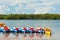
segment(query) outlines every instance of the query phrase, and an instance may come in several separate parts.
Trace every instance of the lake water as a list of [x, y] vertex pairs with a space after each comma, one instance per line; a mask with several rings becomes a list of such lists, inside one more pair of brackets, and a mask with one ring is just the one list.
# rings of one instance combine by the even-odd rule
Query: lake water
[[[29, 28], [32, 27], [36, 29], [37, 27], [41, 27], [44, 28], [44, 27], [47, 27], [51, 29], [52, 32], [52, 36], [49, 39], [52, 39], [53, 40], [54, 39], [54, 40], [60, 40], [60, 20], [0, 20], [0, 22], [4, 22], [9, 28], [12, 28], [12, 27], [19, 27], [20, 28], [20, 27], [27, 27]], [[0, 33], [0, 38], [4, 37], [5, 36], [11, 38], [19, 37], [16, 39], [21, 40], [21, 38], [23, 39], [23, 38], [26, 38], [28, 40], [30, 37], [29, 35], [31, 35], [33, 40], [35, 40], [35, 39], [48, 39], [45, 35], [42, 36], [40, 34], [21, 34], [21, 33], [17, 34], [15, 33], [15, 34], [10, 33], [10, 34], [7, 34], [5, 33], [4, 35], [3, 33]], [[38, 35], [37, 37], [36, 35]], [[20, 38], [20, 39], [18, 39], [18, 38]], [[8, 35], [10, 35], [8, 36]], [[40, 36], [41, 36], [41, 37]]]

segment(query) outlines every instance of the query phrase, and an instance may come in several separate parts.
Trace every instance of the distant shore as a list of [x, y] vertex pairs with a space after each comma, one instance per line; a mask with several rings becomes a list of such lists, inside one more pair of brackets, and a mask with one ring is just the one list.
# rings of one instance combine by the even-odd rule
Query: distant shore
[[0, 14], [0, 20], [60, 20], [60, 14], [51, 14], [45, 13], [47, 14]]

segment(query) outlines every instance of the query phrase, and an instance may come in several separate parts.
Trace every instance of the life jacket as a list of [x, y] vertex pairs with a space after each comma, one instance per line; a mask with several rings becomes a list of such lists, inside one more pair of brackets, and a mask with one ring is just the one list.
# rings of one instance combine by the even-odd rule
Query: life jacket
[[37, 33], [40, 29], [42, 31], [44, 29], [40, 28], [37, 28], [36, 31]]
[[23, 30], [27, 30], [26, 26], [25, 28], [24, 26]]
[[4, 30], [8, 30], [10, 29], [6, 26], [5, 25]]
[[38, 28], [37, 30], [42, 30], [42, 28]]
[[19, 28], [15, 28], [15, 30], [19, 30]]
[[0, 23], [0, 27], [4, 27], [5, 23]]
[[47, 28], [45, 31], [49, 31], [51, 30]]
[[41, 30], [42, 30], [42, 28], [38, 29]]
[[34, 31], [34, 28], [30, 27], [32, 28], [28, 29]]

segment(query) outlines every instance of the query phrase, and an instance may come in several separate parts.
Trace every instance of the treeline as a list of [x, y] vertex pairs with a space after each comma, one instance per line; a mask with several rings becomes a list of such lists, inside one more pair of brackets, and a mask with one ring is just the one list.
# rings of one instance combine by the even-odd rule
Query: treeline
[[29, 19], [34, 20], [60, 20], [60, 14], [7, 14], [9, 15], [4, 14], [0, 14], [0, 19], [7, 20], [13, 20], [11, 19], [15, 20], [26, 19], [31, 20]]

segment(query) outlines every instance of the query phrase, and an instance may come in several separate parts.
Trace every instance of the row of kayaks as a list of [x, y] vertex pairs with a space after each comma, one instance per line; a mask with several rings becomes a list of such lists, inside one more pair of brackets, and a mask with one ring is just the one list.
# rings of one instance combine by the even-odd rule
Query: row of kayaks
[[10, 28], [6, 26], [5, 27], [1, 27], [0, 30], [0, 32], [11, 33], [40, 33], [44, 34], [51, 35], [51, 30], [50, 29], [45, 27], [44, 29], [40, 27], [41, 28], [38, 28], [34, 29], [33, 27], [27, 28], [26, 27], [20, 28], [15, 27], [11, 28]]

